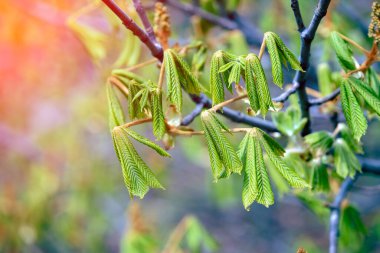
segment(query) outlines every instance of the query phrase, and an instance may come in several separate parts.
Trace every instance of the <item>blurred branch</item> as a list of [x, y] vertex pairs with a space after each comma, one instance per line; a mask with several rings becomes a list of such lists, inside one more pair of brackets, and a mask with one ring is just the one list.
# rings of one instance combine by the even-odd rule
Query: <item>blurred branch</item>
[[330, 213], [330, 229], [329, 236], [330, 242], [329, 249], [329, 253], [337, 253], [338, 251], [338, 245], [339, 229], [340, 215], [341, 205], [343, 201], [346, 197], [349, 191], [358, 177], [358, 173], [353, 177], [355, 178], [348, 177], [344, 180], [340, 187], [339, 191], [330, 207], [331, 212]]
[[313, 99], [309, 100], [309, 105], [312, 106], [316, 106], [321, 105], [330, 101], [334, 100], [340, 93], [340, 88], [337, 89], [328, 95], [324, 97], [316, 99]]
[[243, 18], [236, 12], [230, 13], [229, 18], [221, 17], [208, 12], [194, 5], [182, 3], [176, 0], [159, 0], [174, 8], [191, 15], [196, 15], [208, 21], [225, 29], [230, 30], [234, 30], [238, 29], [242, 32], [246, 40], [249, 45], [260, 46], [262, 38], [261, 37], [262, 34], [260, 30], [255, 27], [249, 22]]
[[297, 92], [297, 90], [299, 87], [299, 83], [295, 83], [290, 87], [292, 88], [290, 88], [277, 97], [272, 99], [273, 101], [277, 102], [281, 102], [283, 103], [288, 100], [289, 96]]
[[[323, 17], [326, 15], [330, 0], [319, 0], [318, 6], [315, 11], [311, 21], [308, 27], [303, 30], [300, 34], [301, 40], [301, 50], [299, 59], [301, 66], [304, 71], [297, 71], [293, 81], [293, 85], [299, 85], [298, 89], [297, 89], [301, 111], [303, 118], [307, 118], [308, 120], [302, 132], [303, 135], [306, 135], [311, 132], [310, 121], [310, 117], [308, 97], [306, 91], [306, 86], [307, 76], [309, 65], [311, 45], [313, 40], [315, 36], [316, 31]], [[296, 18], [298, 15], [296, 7], [292, 12], [296, 11], [295, 14]]]
[[362, 167], [362, 171], [365, 173], [369, 173], [377, 175], [380, 175], [380, 160], [370, 158], [358, 157], [358, 158], [360, 162]]
[[149, 38], [153, 41], [156, 42], [156, 39], [154, 31], [152, 26], [147, 16], [144, 8], [142, 5], [140, 0], [133, 0], [133, 3], [136, 10], [142, 22], [146, 32], [147, 33]]
[[234, 22], [226, 18], [217, 16], [202, 9], [194, 5], [182, 3], [176, 0], [162, 0], [160, 1], [174, 8], [191, 15], [195, 15], [200, 17], [227, 30], [233, 30], [238, 28], [237, 24]]

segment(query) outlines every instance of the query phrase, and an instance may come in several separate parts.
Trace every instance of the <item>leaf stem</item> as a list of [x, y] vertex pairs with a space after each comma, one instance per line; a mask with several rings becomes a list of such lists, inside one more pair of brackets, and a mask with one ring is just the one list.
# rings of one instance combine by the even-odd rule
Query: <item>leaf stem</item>
[[126, 86], [115, 76], [111, 76], [108, 78], [108, 82], [111, 83], [111, 84], [116, 86], [127, 98], [129, 94], [129, 92]]
[[264, 36], [263, 39], [260, 49], [258, 57], [261, 61], [262, 56], [263, 56], [266, 44], [266, 40]]
[[165, 68], [165, 65], [162, 63], [161, 65], [159, 77], [158, 84], [158, 88], [161, 92], [162, 88], [164, 79]]
[[126, 128], [138, 125], [145, 123], [150, 122], [153, 120], [150, 116], [149, 118], [146, 118], [133, 121], [120, 126], [118, 127], [123, 127], [123, 128], [125, 127]]
[[216, 105], [209, 109], [210, 111], [214, 111], [215, 112], [223, 108], [223, 107], [228, 105], [234, 102], [242, 99], [247, 98], [248, 95], [247, 94], [243, 94], [243, 95], [236, 97], [233, 98], [225, 101]]
[[157, 59], [155, 58], [153, 58], [149, 60], [138, 64], [132, 66], [124, 69], [126, 70], [124, 71], [133, 71], [138, 69], [149, 65], [157, 62]]

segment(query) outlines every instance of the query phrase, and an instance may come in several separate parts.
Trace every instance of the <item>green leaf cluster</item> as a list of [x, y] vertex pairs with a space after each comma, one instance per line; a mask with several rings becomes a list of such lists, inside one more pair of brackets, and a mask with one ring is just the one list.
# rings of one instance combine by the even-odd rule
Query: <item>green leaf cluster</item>
[[333, 31], [330, 36], [332, 45], [336, 54], [338, 61], [342, 68], [346, 71], [354, 70], [356, 68], [352, 50], [350, 46], [346, 41], [342, 39], [338, 32]]
[[299, 108], [300, 107], [293, 106], [289, 106], [285, 112], [277, 112], [272, 115], [273, 121], [273, 122], [282, 134], [283, 134], [289, 137], [293, 136], [299, 133], [304, 127], [307, 122], [307, 119], [301, 117], [301, 112]]
[[264, 35], [264, 39], [270, 58], [272, 66], [272, 70], [273, 82], [278, 86], [282, 88], [284, 82], [283, 77], [282, 64], [286, 67], [288, 62], [292, 69], [300, 71], [304, 71], [303, 70], [298, 60], [294, 54], [289, 50], [281, 39], [278, 35], [272, 32], [266, 32]]
[[[333, 135], [325, 131], [314, 132], [304, 137], [305, 142], [309, 148], [314, 158], [311, 163], [313, 174], [310, 181], [317, 183], [314, 188], [318, 191], [322, 191], [327, 190], [328, 181], [326, 168], [321, 167], [325, 167], [329, 160], [329, 155], [332, 154], [336, 172], [340, 177], [344, 178], [348, 176], [353, 177], [357, 171], [361, 172], [361, 167], [355, 153], [362, 153], [362, 149], [361, 145], [350, 130], [344, 123], [340, 123], [337, 127], [336, 133]], [[331, 148], [333, 152], [330, 152]]]
[[290, 186], [297, 188], [302, 188], [310, 186], [292, 169], [282, 160], [285, 151], [277, 142], [264, 132], [257, 128], [253, 128], [247, 132], [247, 133], [240, 145], [238, 153], [243, 163], [243, 176], [244, 174], [243, 184], [242, 199], [244, 207], [248, 210], [250, 205], [255, 201], [267, 207], [275, 202], [263, 156], [263, 151], [264, 149], [273, 166], [282, 177], [288, 182]]
[[210, 88], [211, 98], [214, 105], [218, 104], [224, 101], [225, 96], [224, 87], [227, 87], [232, 93], [232, 88], [229, 81], [229, 74], [230, 70], [228, 68], [224, 71], [220, 72], [221, 67], [222, 67], [234, 60], [237, 57], [224, 51], [220, 50], [213, 54], [211, 61], [210, 70]]
[[352, 77], [343, 80], [340, 86], [341, 88], [341, 99], [342, 109], [346, 119], [347, 124], [353, 133], [355, 138], [358, 140], [365, 134], [367, 127], [367, 121], [365, 117], [361, 108], [358, 100], [362, 99], [366, 102], [370, 109], [374, 111], [378, 115], [380, 115], [380, 98], [376, 94], [374, 90], [368, 85], [359, 79]]
[[164, 189], [153, 173], [137, 152], [129, 138], [132, 138], [156, 151], [156, 152], [162, 156], [171, 157], [168, 153], [156, 144], [128, 128], [122, 127], [115, 127], [112, 131], [113, 144], [118, 158], [121, 164], [123, 173], [124, 181], [131, 197], [136, 196], [143, 198], [150, 188], [159, 188]]
[[236, 152], [233, 148], [231, 143], [222, 132], [222, 130], [229, 132], [228, 128], [218, 119], [214, 112], [204, 111], [201, 115], [201, 120], [204, 131], [209, 153], [210, 161], [214, 179], [216, 181], [221, 178], [226, 178], [232, 173], [236, 173], [240, 174], [242, 169], [242, 164]]
[[177, 111], [180, 112], [182, 111], [182, 88], [190, 94], [194, 94], [199, 95], [204, 89], [197, 79], [193, 74], [190, 68], [183, 58], [173, 49], [167, 49], [164, 53], [164, 61], [163, 63], [165, 67], [167, 84], [167, 96], [170, 103], [175, 106]]

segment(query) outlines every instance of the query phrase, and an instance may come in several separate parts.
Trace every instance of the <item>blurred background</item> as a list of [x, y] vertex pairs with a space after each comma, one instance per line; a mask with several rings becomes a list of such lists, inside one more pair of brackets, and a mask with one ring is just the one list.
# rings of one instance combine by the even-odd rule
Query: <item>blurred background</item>
[[[108, 126], [108, 117], [105, 87], [106, 79], [113, 67], [130, 65], [134, 61], [143, 62], [151, 57], [144, 46], [135, 46], [134, 60], [120, 54], [134, 40], [99, 1], [75, 0], [2, 0], [0, 4], [0, 214], [0, 253], [33, 252], [59, 253], [68, 252], [127, 252], [128, 236], [132, 230], [149, 231], [158, 249], [162, 249], [169, 237], [171, 232], [186, 215], [195, 215], [203, 225], [214, 237], [220, 246], [217, 252], [296, 252], [297, 248], [304, 247], [310, 252], [326, 252], [328, 245], [328, 233], [327, 220], [318, 218], [293, 196], [276, 196], [276, 203], [268, 209], [260, 205], [253, 205], [250, 212], [245, 211], [241, 203], [241, 178], [212, 183], [206, 144], [195, 137], [177, 139], [175, 148], [171, 152], [173, 159], [162, 159], [139, 145], [138, 150], [163, 183], [167, 190], [151, 190], [143, 200], [130, 200], [124, 184], [120, 167], [114, 152]], [[332, 3], [330, 15], [321, 26], [312, 50], [312, 62], [318, 62], [331, 52], [325, 44], [325, 31], [332, 27], [368, 47], [367, 33], [372, 1], [336, 1]], [[299, 52], [299, 39], [294, 18], [287, 0], [256, 1], [242, 1], [238, 10], [245, 19], [250, 20], [259, 31], [273, 31], [281, 35], [294, 52]], [[364, 192], [359, 187], [349, 196], [360, 209], [368, 234], [361, 245], [344, 252], [380, 252], [380, 235], [379, 192]], [[235, 53], [246, 53], [249, 48], [240, 32], [223, 30], [213, 26], [201, 39], [210, 46], [210, 54], [223, 45]], [[194, 34], [194, 23], [200, 22], [170, 8], [173, 25], [172, 43], [188, 44], [189, 35]], [[364, 140], [367, 156], [376, 157], [379, 153], [380, 124], [376, 120], [371, 123]], [[309, 21], [317, 1], [300, 1], [305, 23]], [[362, 176], [356, 185], [377, 184], [380, 180], [369, 176]], [[154, 65], [141, 72], [154, 80], [158, 74]], [[153, 138], [150, 128], [138, 127], [137, 131]], [[117, 1], [133, 16], [129, 1]], [[286, 80], [290, 81], [293, 73], [289, 72]], [[142, 1], [149, 7], [152, 1]], [[199, 122], [195, 121], [194, 128], [199, 128]], [[190, 111], [194, 105], [187, 101]], [[329, 122], [315, 122], [323, 125]]]

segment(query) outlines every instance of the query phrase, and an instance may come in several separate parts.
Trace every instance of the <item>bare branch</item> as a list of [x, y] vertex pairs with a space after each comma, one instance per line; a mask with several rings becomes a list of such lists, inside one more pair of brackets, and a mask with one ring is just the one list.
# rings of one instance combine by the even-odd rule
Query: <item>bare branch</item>
[[312, 106], [318, 106], [333, 100], [340, 94], [340, 88], [338, 88], [328, 95], [324, 97], [316, 99], [313, 99], [309, 100], [309, 105]]
[[330, 207], [331, 211], [330, 216], [330, 229], [329, 236], [330, 242], [329, 249], [329, 253], [337, 253], [338, 251], [338, 247], [339, 227], [340, 215], [341, 205], [347, 194], [353, 185], [356, 180], [359, 174], [355, 174], [354, 178], [349, 177], [344, 180], [340, 187], [340, 189], [333, 202]]
[[375, 159], [371, 158], [358, 157], [358, 158], [360, 162], [362, 167], [362, 171], [365, 173], [369, 173], [377, 175], [380, 175], [380, 160]]
[[298, 28], [298, 31], [301, 33], [305, 28], [305, 27], [302, 16], [300, 10], [298, 0], [291, 0], [291, 7], [293, 11], [297, 24]]
[[[302, 116], [303, 118], [307, 118], [308, 120], [302, 132], [302, 135], [306, 135], [311, 132], [310, 116], [309, 107], [308, 97], [306, 91], [307, 72], [309, 67], [310, 62], [309, 64], [311, 45], [313, 40], [317, 29], [323, 17], [326, 15], [330, 0], [319, 0], [318, 6], [315, 11], [309, 26], [300, 33], [301, 41], [301, 50], [299, 59], [301, 66], [304, 72], [298, 70], [294, 78], [293, 83], [299, 83], [298, 91], [297, 89]], [[295, 13], [296, 18], [298, 14]]]
[[282, 103], [288, 100], [289, 96], [297, 92], [297, 91], [299, 87], [299, 83], [295, 82], [294, 81], [292, 87], [287, 90], [277, 97], [272, 99], [272, 100], [276, 102], [280, 102]]

